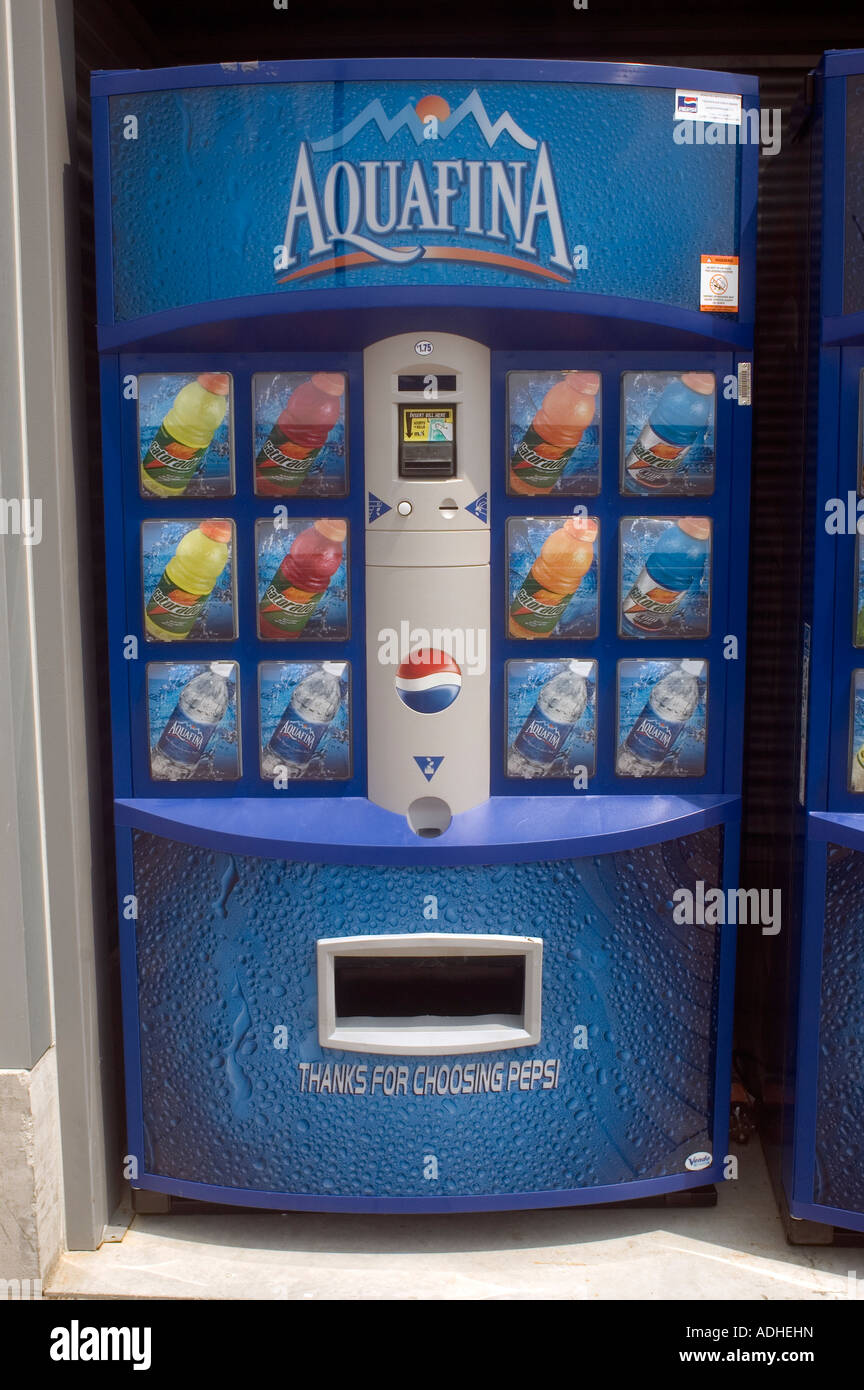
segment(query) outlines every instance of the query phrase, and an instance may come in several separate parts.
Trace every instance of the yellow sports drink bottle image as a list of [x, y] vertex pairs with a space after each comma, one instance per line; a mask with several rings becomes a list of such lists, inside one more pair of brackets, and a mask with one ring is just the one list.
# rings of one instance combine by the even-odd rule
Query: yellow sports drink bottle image
[[146, 494], [161, 497], [182, 495], [188, 487], [226, 414], [230, 379], [225, 373], [204, 373], [183, 387], [178, 393], [171, 408], [164, 418], [141, 461], [140, 478], [142, 491]]
[[208, 599], [227, 562], [233, 524], [227, 520], [205, 520], [182, 537], [173, 556], [166, 566], [146, 605], [145, 624], [148, 636], [159, 641], [184, 640], [205, 609]]

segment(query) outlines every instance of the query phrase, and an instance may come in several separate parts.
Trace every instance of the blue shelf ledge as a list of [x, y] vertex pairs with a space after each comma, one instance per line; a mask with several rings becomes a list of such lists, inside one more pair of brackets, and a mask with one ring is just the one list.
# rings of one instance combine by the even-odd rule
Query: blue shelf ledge
[[116, 825], [148, 832], [170, 840], [231, 853], [312, 862], [402, 864], [502, 863], [583, 857], [651, 845], [740, 819], [741, 797], [726, 795], [648, 795], [590, 796], [578, 797], [496, 797], [455, 817], [446, 831], [436, 838], [418, 838], [403, 817], [382, 809], [362, 798], [331, 798], [120, 799], [115, 802]]
[[834, 843], [855, 849], [864, 850], [864, 813], [846, 812], [819, 812], [811, 811], [808, 815], [808, 833], [811, 840]]

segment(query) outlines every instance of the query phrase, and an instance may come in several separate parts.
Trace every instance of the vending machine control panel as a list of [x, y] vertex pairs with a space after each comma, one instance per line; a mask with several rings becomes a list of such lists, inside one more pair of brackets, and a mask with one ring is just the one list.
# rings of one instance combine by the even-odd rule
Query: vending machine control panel
[[[367, 698], [369, 799], [406, 816], [418, 835], [432, 836], [445, 831], [453, 815], [477, 805], [489, 797], [490, 704], [489, 695], [490, 548], [487, 505], [490, 471], [489, 406], [489, 351], [482, 344], [452, 335], [407, 333], [372, 345], [364, 354], [366, 488], [369, 496], [366, 542]], [[423, 355], [422, 371], [411, 362]]]

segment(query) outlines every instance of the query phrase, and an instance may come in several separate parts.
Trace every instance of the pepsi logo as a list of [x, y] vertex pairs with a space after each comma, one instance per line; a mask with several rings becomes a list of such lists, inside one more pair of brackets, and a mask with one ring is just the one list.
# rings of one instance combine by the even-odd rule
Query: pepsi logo
[[398, 696], [412, 711], [423, 714], [435, 714], [447, 708], [456, 700], [462, 686], [462, 673], [456, 661], [447, 653], [433, 648], [423, 647], [415, 650], [399, 665], [395, 679], [395, 685]]

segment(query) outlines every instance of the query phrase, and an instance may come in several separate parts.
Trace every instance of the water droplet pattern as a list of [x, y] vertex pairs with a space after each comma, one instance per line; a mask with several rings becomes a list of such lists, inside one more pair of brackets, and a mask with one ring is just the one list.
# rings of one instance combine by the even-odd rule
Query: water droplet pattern
[[[722, 831], [716, 828], [661, 845], [580, 860], [493, 866], [411, 867], [316, 865], [216, 853], [136, 832], [137, 947], [146, 1170], [174, 1178], [274, 1192], [381, 1196], [507, 1193], [589, 1187], [682, 1173], [688, 1153], [713, 1149], [710, 1132], [717, 965], [716, 929], [672, 923], [674, 889], [719, 881]], [[319, 1048], [315, 946], [317, 937], [430, 930], [540, 935], [544, 941], [543, 1024], [539, 1046], [470, 1056], [396, 1059]], [[505, 1063], [560, 1058], [557, 1089], [448, 1096], [301, 1094], [299, 1062], [384, 1064]], [[440, 1175], [434, 1184], [423, 1179], [423, 1155], [436, 1154]], [[438, 898], [438, 921], [424, 921], [421, 908], [428, 893]], [[589, 1048], [573, 1048], [574, 1026], [587, 1026]], [[274, 1048], [274, 1029], [287, 1028], [288, 1048]]]

